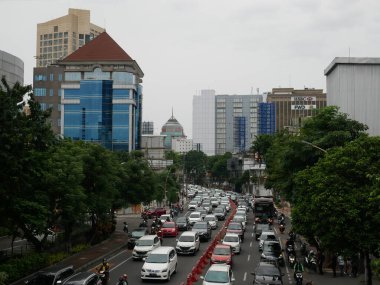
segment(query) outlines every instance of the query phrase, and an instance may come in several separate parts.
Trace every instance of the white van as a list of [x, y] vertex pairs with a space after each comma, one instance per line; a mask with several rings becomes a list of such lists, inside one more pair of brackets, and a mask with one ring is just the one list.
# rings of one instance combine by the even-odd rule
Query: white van
[[177, 241], [176, 249], [177, 253], [178, 254], [191, 254], [195, 255], [198, 250], [199, 252], [200, 244], [200, 240], [198, 232], [186, 231], [181, 234], [181, 235]]
[[145, 262], [141, 270], [141, 279], [144, 280], [150, 279], [161, 280], [170, 280], [172, 274], [176, 273], [177, 269], [177, 255], [174, 247], [166, 246], [161, 246], [151, 251], [145, 260]]
[[157, 235], [145, 235], [147, 236], [142, 236], [140, 239], [136, 240], [135, 246], [133, 250], [132, 255], [133, 260], [142, 259], [148, 256], [148, 255], [152, 250], [161, 246], [161, 242]]

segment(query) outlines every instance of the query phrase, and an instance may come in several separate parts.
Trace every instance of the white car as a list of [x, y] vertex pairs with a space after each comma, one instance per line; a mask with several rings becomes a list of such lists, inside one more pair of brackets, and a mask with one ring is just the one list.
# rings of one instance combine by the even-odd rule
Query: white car
[[232, 285], [235, 280], [232, 270], [230, 265], [222, 264], [214, 264], [212, 265], [211, 265], [207, 272], [205, 276], [203, 276], [199, 277], [204, 280], [203, 281], [202, 285], [211, 285], [215, 284], [220, 285]]
[[136, 241], [135, 246], [133, 250], [132, 255], [133, 260], [141, 259], [146, 258], [151, 251], [160, 246], [161, 246], [161, 242], [157, 235], [145, 235], [147, 236], [143, 236], [137, 240]]
[[222, 200], [221, 203], [221, 205], [225, 205], [227, 211], [230, 211], [231, 206], [230, 208], [230, 202], [225, 200]]
[[220, 204], [218, 199], [216, 197], [212, 197], [214, 198], [211, 198], [211, 203], [213, 207], [216, 207]]
[[264, 241], [269, 240], [277, 240], [277, 239], [275, 235], [274, 231], [264, 231], [266, 232], [262, 232], [259, 238], [259, 251], [262, 251], [262, 249]]
[[247, 211], [245, 212], [249, 212], [249, 208], [248, 207], [243, 205], [239, 205], [237, 209], [237, 210], [241, 210], [240, 209]]
[[211, 227], [211, 229], [216, 229], [217, 227], [217, 222], [218, 220], [215, 215], [211, 214], [210, 215], [206, 215], [204, 219], [204, 221], [208, 222]]
[[191, 254], [195, 255], [198, 250], [199, 252], [200, 244], [200, 240], [198, 232], [186, 231], [181, 234], [181, 235], [177, 241], [176, 250], [178, 255], [179, 254]]
[[235, 215], [232, 220], [232, 222], [241, 222], [243, 227], [243, 230], [247, 229], [246, 228], [246, 218], [243, 216], [237, 216]]
[[150, 279], [157, 280], [170, 280], [172, 274], [176, 273], [177, 269], [177, 255], [174, 247], [166, 246], [160, 246], [152, 251], [147, 257], [143, 266], [141, 270], [141, 279], [144, 280]]
[[165, 214], [160, 216], [160, 220], [162, 224], [168, 221], [168, 218], [171, 223], [173, 220], [170, 214]]
[[226, 234], [222, 241], [222, 244], [230, 245], [234, 253], [240, 254], [241, 250], [241, 240], [238, 234], [232, 233], [226, 233]]
[[194, 225], [197, 221], [198, 222], [202, 221], [202, 216], [200, 212], [192, 212], [189, 216], [189, 221], [190, 225]]
[[196, 208], [197, 206], [198, 208], [198, 202], [196, 201], [191, 201], [188, 206], [188, 210], [190, 211], [194, 211]]

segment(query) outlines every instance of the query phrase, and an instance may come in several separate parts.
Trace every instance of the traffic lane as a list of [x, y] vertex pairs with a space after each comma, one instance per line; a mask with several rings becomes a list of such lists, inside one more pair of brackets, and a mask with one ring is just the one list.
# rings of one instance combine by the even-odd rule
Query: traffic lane
[[[140, 273], [144, 262], [142, 261], [135, 261], [131, 259], [132, 254], [132, 250], [126, 250], [116, 256], [110, 258], [109, 260], [111, 268], [110, 273], [110, 284], [116, 283], [119, 277], [124, 274], [128, 274], [128, 280], [132, 281], [134, 285], [135, 284], [141, 284], [143, 283], [140, 277]], [[212, 238], [207, 242], [201, 242], [199, 252], [194, 256], [178, 256], [178, 265], [177, 270], [178, 274], [173, 274], [170, 282], [174, 284], [179, 284], [185, 281], [188, 273], [190, 273], [193, 267], [206, 249], [219, 231], [224, 223], [224, 221], [219, 221], [217, 229], [212, 231]], [[165, 237], [163, 240], [163, 246], [171, 246], [175, 247], [176, 241], [180, 234], [179, 234], [177, 238], [171, 237]], [[152, 282], [156, 282], [158, 281], [153, 280]], [[184, 214], [188, 216], [188, 213]], [[152, 281], [144, 281], [146, 282], [150, 282]]]

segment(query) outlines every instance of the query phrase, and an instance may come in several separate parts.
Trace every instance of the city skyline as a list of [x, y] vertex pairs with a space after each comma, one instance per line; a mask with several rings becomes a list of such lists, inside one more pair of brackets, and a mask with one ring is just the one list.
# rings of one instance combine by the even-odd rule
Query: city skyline
[[115, 0], [111, 6], [108, 1], [100, 0], [67, 1], [27, 0], [12, 1], [1, 0], [0, 7], [4, 11], [17, 11], [18, 17], [14, 17], [13, 13], [3, 13], [1, 21], [3, 27], [10, 27], [0, 32], [2, 42], [0, 49], [16, 56], [24, 61], [24, 84], [32, 84], [33, 67], [35, 66], [37, 24], [66, 15], [69, 8], [86, 9], [91, 10], [91, 22], [106, 29], [109, 34], [134, 58], [138, 61], [145, 74], [143, 85], [143, 121], [154, 121], [156, 134], [169, 117], [173, 106], [175, 116], [181, 123], [187, 136], [192, 139], [192, 112], [190, 108], [193, 96], [203, 89], [215, 89], [217, 94], [251, 94], [251, 89], [255, 95], [258, 87], [261, 93], [277, 87], [292, 87], [298, 89], [306, 87], [326, 90], [326, 80], [323, 71], [334, 58], [341, 56], [364, 57], [378, 57], [378, 41], [377, 32], [380, 25], [376, 15], [380, 5], [377, 1], [345, 1], [341, 0], [327, 1], [267, 1], [263, 2], [251, 1], [203, 1], [198, 0], [178, 1], [173, 0], [165, 1], [126, 1]]

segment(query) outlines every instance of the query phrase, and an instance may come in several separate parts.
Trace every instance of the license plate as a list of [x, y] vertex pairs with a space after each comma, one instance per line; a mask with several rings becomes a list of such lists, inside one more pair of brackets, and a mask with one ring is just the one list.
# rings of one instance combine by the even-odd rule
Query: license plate
[[150, 273], [149, 276], [152, 277], [157, 277], [158, 275], [154, 273]]

